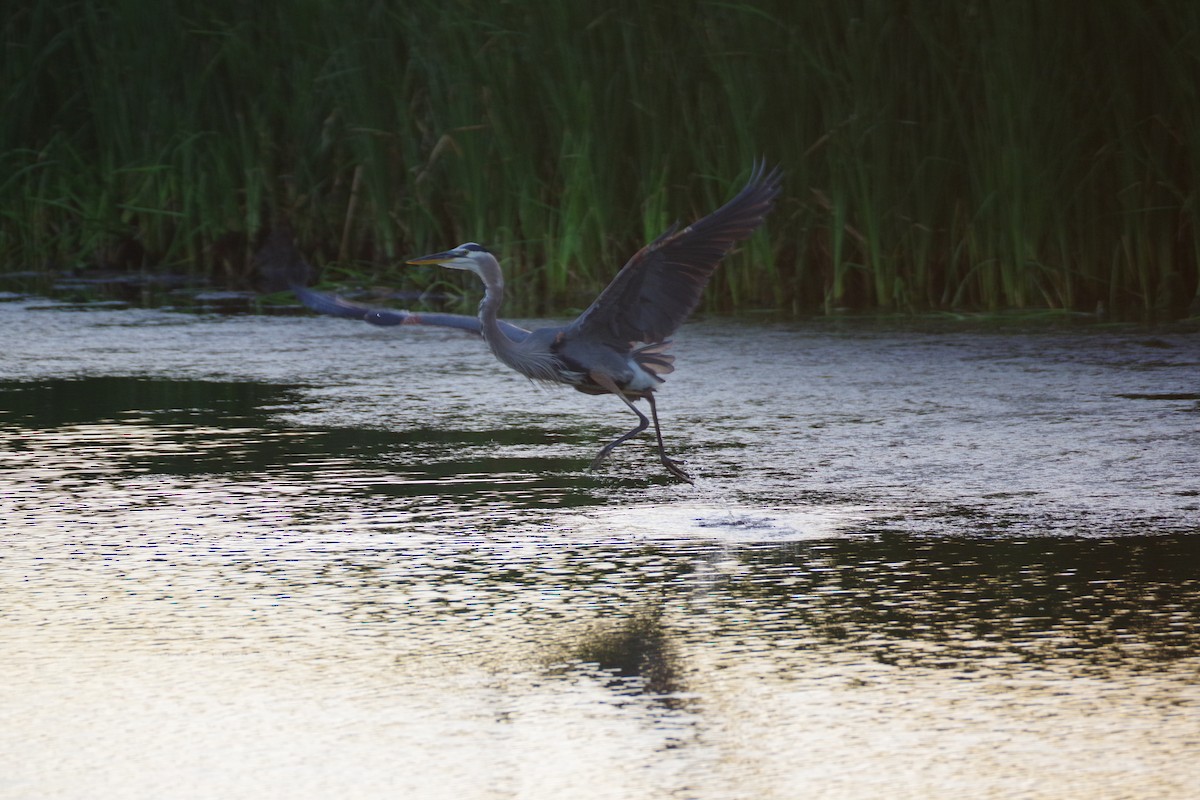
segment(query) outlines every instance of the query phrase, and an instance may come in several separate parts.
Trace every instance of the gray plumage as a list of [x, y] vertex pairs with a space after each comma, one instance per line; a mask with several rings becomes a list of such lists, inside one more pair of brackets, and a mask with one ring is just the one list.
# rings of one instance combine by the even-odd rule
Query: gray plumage
[[744, 188], [721, 208], [685, 228], [672, 227], [633, 256], [595, 300], [578, 318], [566, 325], [527, 331], [497, 318], [504, 295], [504, 280], [498, 260], [485, 248], [470, 241], [450, 250], [409, 260], [409, 264], [432, 264], [475, 272], [484, 283], [485, 294], [480, 304], [477, 326], [456, 315], [437, 315], [441, 320], [419, 319], [416, 323], [449, 325], [479, 332], [499, 361], [534, 381], [566, 384], [588, 394], [615, 394], [639, 417], [639, 425], [604, 447], [591, 464], [595, 468], [617, 446], [645, 430], [651, 422], [633, 403], [644, 398], [651, 408], [660, 459], [671, 475], [691, 483], [689, 475], [665, 453], [653, 393], [673, 369], [674, 357], [665, 352], [671, 335], [698, 305], [703, 290], [720, 261], [739, 242], [748, 238], [764, 221], [780, 191], [781, 174], [778, 168], [767, 171], [764, 164], [757, 164]]

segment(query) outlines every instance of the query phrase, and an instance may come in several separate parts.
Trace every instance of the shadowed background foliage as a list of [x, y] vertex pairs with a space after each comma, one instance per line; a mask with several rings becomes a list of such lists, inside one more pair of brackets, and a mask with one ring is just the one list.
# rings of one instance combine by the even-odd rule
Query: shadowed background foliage
[[130, 268], [184, 271], [222, 283], [247, 280], [251, 254], [272, 225], [287, 220], [307, 255], [333, 279], [430, 282], [445, 275], [383, 273], [403, 257], [473, 239], [497, 249], [511, 275], [513, 312], [560, 313], [583, 306], [637, 247], [675, 220], [705, 213], [733, 194], [756, 156], [784, 165], [785, 194], [766, 231], [719, 270], [705, 302], [710, 309], [776, 308], [800, 312], [837, 309], [1044, 308], [1185, 314], [1197, 296], [1200, 147], [1200, 5], [1189, 0], [902, 2], [504, 2], [497, 0], [409, 0], [405, 2], [84, 0], [33, 3], [5, 15], [0, 123], [0, 269]]

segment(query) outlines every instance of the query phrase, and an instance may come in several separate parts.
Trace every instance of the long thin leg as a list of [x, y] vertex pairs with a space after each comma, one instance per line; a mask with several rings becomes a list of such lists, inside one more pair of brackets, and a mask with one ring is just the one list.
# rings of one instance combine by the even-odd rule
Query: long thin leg
[[[651, 421], [623, 394], [609, 376], [592, 372], [590, 376], [596, 383], [621, 399], [639, 418], [638, 426], [619, 437], [601, 449], [591, 466], [595, 470], [612, 451], [616, 447], [645, 430]], [[674, 477], [689, 483], [693, 483], [691, 477], [673, 460], [666, 455], [653, 394], [648, 392], [644, 395], [649, 402], [655, 427], [655, 432], [661, 463]]]
[[655, 430], [660, 459], [665, 468], [674, 476], [690, 484], [694, 483], [693, 479], [681, 468], [680, 463], [670, 458], [666, 454], [657, 413], [656, 404], [653, 393], [649, 391], [645, 396], [650, 406]]
[[590, 377], [599, 385], [621, 399], [639, 418], [638, 426], [619, 437], [601, 449], [590, 467], [595, 470], [611, 452], [614, 448], [645, 430], [650, 425], [650, 420], [623, 394], [609, 376], [591, 372]]

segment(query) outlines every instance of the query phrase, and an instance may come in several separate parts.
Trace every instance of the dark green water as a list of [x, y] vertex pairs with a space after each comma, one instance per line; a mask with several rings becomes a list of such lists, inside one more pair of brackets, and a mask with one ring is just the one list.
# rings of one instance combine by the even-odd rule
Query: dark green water
[[11, 764], [0, 778], [0, 797], [872, 797], [1189, 797], [1200, 752], [1200, 381], [1200, 337], [1186, 332], [1110, 329], [995, 331], [854, 324], [760, 325], [716, 321], [688, 326], [677, 339], [678, 370], [660, 397], [668, 445], [698, 478], [695, 487], [670, 482], [645, 442], [621, 448], [601, 472], [584, 470], [597, 448], [630, 424], [619, 402], [535, 388], [494, 364], [480, 342], [451, 332], [384, 330], [319, 318], [197, 317], [146, 311], [75, 312], [0, 305], [0, 510], [3, 514], [0, 743]]

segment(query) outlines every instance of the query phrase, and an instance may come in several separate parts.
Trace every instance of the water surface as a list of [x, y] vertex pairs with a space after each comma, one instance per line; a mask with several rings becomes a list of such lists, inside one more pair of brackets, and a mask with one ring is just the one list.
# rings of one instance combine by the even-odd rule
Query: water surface
[[480, 341], [450, 331], [377, 329], [333, 319], [193, 316], [141, 310], [71, 311], [0, 304], [0, 512], [3, 516], [0, 717], [0, 797], [329, 797], [531, 798], [1190, 797], [1200, 745], [1200, 477], [1200, 339], [1187, 329], [1010, 327], [1002, 330], [947, 324], [697, 322], [677, 336], [678, 369], [659, 397], [669, 450], [688, 461], [696, 486], [671, 482], [646, 439], [619, 449], [601, 471], [585, 470], [597, 448], [632, 424], [619, 401], [533, 387], [493, 362]]

